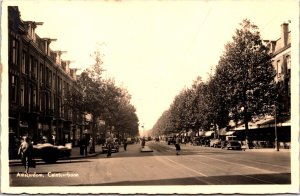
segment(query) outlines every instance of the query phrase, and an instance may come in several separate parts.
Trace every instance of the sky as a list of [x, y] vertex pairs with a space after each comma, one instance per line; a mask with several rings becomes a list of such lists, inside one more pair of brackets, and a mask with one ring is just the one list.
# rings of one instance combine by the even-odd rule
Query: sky
[[269, 0], [261, 1], [197, 0], [175, 1], [159, 0], [139, 1], [135, 0], [127, 1], [88, 1], [72, 0], [64, 1], [60, 0], [54, 1], [3, 1], [8, 5], [18, 5], [22, 20], [27, 20], [45, 23], [37, 27], [36, 32], [40, 37], [48, 37], [58, 39], [49, 46], [53, 50], [68, 51], [62, 56], [63, 60], [73, 60], [72, 66], [83, 70], [94, 63], [90, 55], [96, 50], [100, 50], [103, 56], [103, 65], [106, 70], [105, 76], [115, 78], [117, 84], [127, 89], [132, 96], [131, 102], [136, 108], [140, 124], [145, 126], [145, 130], [151, 129], [162, 113], [167, 110], [177, 94], [185, 87], [190, 87], [193, 81], [200, 75], [205, 82], [209, 73], [213, 73], [213, 69], [224, 51], [224, 45], [231, 40], [236, 28], [239, 28], [239, 24], [245, 17], [258, 26], [263, 39], [270, 40], [277, 40], [280, 36], [280, 25], [291, 20], [290, 26], [296, 23], [295, 18], [295, 10], [297, 1], [283, 1]]

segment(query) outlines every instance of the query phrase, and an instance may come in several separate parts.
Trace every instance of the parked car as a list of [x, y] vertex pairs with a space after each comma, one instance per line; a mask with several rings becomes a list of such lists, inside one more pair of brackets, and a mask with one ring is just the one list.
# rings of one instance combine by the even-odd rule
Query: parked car
[[177, 143], [176, 142], [174, 138], [172, 137], [168, 137], [167, 140], [168, 145], [173, 144]]
[[221, 147], [221, 141], [218, 139], [211, 139], [210, 142], [210, 147], [219, 148]]
[[67, 143], [65, 146], [61, 145], [58, 146], [50, 144], [51, 143], [45, 143], [41, 144], [33, 145], [33, 157], [36, 158], [40, 158], [46, 163], [55, 163], [58, 159], [63, 158], [69, 158], [71, 154], [72, 147], [71, 143]]
[[233, 140], [229, 140], [228, 142], [227, 140], [225, 147], [228, 151], [230, 149], [233, 150], [241, 150], [242, 148], [241, 143], [240, 145], [239, 141]]

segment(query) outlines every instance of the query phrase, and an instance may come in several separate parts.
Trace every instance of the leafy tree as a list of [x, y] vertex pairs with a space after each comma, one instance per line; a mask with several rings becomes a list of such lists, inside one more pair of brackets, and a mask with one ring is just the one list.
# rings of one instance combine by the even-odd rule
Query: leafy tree
[[127, 131], [131, 130], [135, 134], [138, 130], [138, 119], [135, 113], [135, 109], [130, 103], [130, 97], [128, 93], [125, 93], [125, 89], [116, 86], [113, 79], [103, 79], [102, 76], [103, 71], [105, 71], [102, 66], [102, 62], [100, 52], [96, 51], [93, 56], [95, 60], [95, 62], [91, 67], [84, 70], [78, 78], [77, 83], [82, 89], [81, 93], [74, 92], [70, 93], [67, 97], [67, 101], [68, 105], [74, 109], [81, 111], [86, 114], [88, 113], [92, 115], [92, 119], [91, 123], [93, 143], [92, 144], [92, 148], [95, 149], [96, 133], [98, 129], [98, 119], [105, 120], [106, 124], [110, 126], [114, 126], [122, 130]]
[[225, 88], [225, 99], [232, 113], [237, 113], [244, 122], [246, 138], [247, 140], [248, 123], [252, 118], [254, 116], [258, 116], [262, 114], [270, 113], [270, 109], [274, 102], [275, 86], [274, 75], [275, 77], [275, 71], [271, 63], [271, 57], [268, 49], [262, 42], [258, 29], [259, 28], [246, 19], [241, 22], [241, 28], [237, 29], [232, 42], [229, 42], [225, 47], [225, 51], [219, 61], [217, 68], [218, 83]]

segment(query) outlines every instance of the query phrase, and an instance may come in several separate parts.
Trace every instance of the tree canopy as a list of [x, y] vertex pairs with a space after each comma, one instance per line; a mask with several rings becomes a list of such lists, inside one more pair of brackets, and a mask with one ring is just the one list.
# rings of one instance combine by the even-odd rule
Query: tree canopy
[[240, 24], [240, 28], [237, 29], [230, 42], [225, 45], [225, 50], [215, 68], [215, 73], [209, 76], [208, 80], [204, 83], [199, 76], [194, 82], [190, 88], [186, 88], [177, 95], [170, 107], [162, 116], [153, 127], [153, 132], [162, 132], [166, 131], [167, 123], [169, 128], [171, 127], [173, 132], [190, 129], [197, 130], [206, 130], [217, 127], [221, 128], [228, 125], [230, 118], [234, 118], [235, 121], [241, 121], [245, 124], [246, 132], [248, 129], [248, 122], [254, 117], [271, 113], [274, 109], [274, 101], [276, 97], [275, 72], [271, 62], [271, 56], [267, 47], [260, 38], [260, 34], [256, 25], [252, 24], [249, 20], [245, 19]]

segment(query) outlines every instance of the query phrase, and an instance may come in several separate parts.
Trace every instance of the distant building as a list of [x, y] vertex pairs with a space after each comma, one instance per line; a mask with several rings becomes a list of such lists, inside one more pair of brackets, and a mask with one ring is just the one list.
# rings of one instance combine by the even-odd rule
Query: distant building
[[25, 135], [30, 136], [34, 142], [38, 142], [42, 138], [46, 138], [56, 144], [63, 144], [79, 138], [84, 128], [84, 116], [82, 113], [64, 105], [67, 92], [74, 91], [82, 92], [80, 87], [76, 85], [76, 70], [69, 68], [70, 61], [65, 61], [61, 59], [62, 51], [52, 51], [49, 46], [54, 39], [40, 37], [34, 32], [38, 26], [43, 24], [42, 22], [28, 21], [22, 21], [18, 7], [9, 6], [8, 9], [8, 52], [9, 56], [8, 60], [9, 72], [9, 124], [10, 140], [13, 136], [18, 138]]

